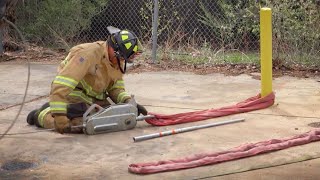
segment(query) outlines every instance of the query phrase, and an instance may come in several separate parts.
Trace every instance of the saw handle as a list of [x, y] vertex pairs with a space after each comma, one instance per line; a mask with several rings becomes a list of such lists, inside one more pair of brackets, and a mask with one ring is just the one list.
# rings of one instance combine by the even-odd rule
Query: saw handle
[[98, 110], [97, 114], [98, 113], [99, 113], [104, 110], [104, 108], [97, 104], [92, 104], [86, 111], [83, 115], [83, 120], [85, 120], [91, 111], [93, 111], [96, 107]]

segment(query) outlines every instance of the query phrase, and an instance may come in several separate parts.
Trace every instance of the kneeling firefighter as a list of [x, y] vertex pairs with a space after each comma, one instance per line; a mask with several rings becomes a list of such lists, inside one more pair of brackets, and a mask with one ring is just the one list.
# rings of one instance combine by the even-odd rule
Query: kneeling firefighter
[[[82, 117], [84, 113], [91, 104], [97, 104], [101, 106], [107, 106], [109, 104], [106, 98], [109, 97], [116, 103], [127, 103], [131, 100], [131, 96], [125, 91], [123, 77], [126, 70], [127, 62], [133, 62], [134, 57], [141, 53], [141, 48], [140, 43], [136, 35], [132, 32], [128, 30], [121, 30], [115, 27], [109, 26], [107, 28], [110, 34], [107, 41], [99, 41], [91, 43], [80, 44], [70, 49], [70, 51], [65, 60], [61, 62], [58, 68], [58, 73], [53, 81], [51, 85], [51, 90], [49, 98], [49, 103], [45, 103], [41, 108], [32, 111], [28, 114], [27, 119], [28, 124], [49, 129], [53, 128], [61, 134], [71, 132], [71, 126], [75, 126], [82, 125], [83, 121]], [[137, 103], [138, 114], [147, 115], [147, 110], [142, 106]]]

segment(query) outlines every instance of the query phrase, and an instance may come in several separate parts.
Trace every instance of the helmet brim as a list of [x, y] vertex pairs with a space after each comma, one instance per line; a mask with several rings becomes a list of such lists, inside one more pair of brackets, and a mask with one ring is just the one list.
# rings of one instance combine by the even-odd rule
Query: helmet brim
[[120, 32], [121, 30], [117, 28], [112, 26], [108, 26], [107, 29], [110, 34], [114, 34]]

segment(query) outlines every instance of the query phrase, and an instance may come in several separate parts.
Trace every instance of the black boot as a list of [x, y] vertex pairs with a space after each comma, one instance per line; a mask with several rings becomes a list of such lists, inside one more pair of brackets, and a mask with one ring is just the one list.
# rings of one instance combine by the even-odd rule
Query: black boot
[[27, 123], [30, 125], [34, 125], [37, 118], [36, 116], [35, 116], [37, 111], [39, 110], [37, 109], [36, 109], [32, 111], [28, 114], [27, 119]]
[[41, 127], [38, 120], [39, 113], [48, 107], [49, 107], [49, 103], [45, 103], [40, 109], [36, 109], [30, 112], [27, 117], [27, 121], [29, 125], [36, 125], [37, 127]]

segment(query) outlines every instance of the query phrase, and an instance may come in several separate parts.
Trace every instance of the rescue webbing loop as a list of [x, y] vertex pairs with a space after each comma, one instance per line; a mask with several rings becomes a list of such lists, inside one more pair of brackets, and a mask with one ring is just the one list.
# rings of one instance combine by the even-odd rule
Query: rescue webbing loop
[[260, 94], [259, 94], [253, 97], [247, 99], [235, 105], [231, 106], [224, 107], [217, 109], [210, 109], [191, 112], [175, 114], [171, 115], [166, 115], [154, 113], [149, 113], [156, 116], [154, 117], [156, 118], [146, 120], [147, 123], [157, 126], [163, 126], [191, 122], [209, 119], [211, 118], [224, 116], [234, 114], [242, 113], [261, 109], [266, 108], [274, 104], [275, 95], [276, 94], [272, 93], [267, 96], [262, 98]]
[[294, 136], [289, 138], [279, 139], [273, 139], [256, 143], [245, 144], [234, 148], [229, 150], [219, 152], [198, 154], [179, 159], [162, 161], [147, 163], [142, 163], [130, 164], [128, 168], [129, 172], [140, 174], [149, 174], [153, 173], [169, 171], [192, 168], [206, 165], [210, 165], [233, 160], [265, 153], [284, 149], [295, 146], [306, 144], [311, 142], [320, 141], [320, 127], [309, 132]]
[[[167, 171], [190, 168], [222, 162], [237, 159], [244, 157], [252, 156], [256, 154], [287, 148], [295, 144], [300, 144], [293, 140], [296, 138], [308, 136], [306, 135], [301, 135], [290, 139], [265, 141], [254, 144], [245, 145], [226, 151], [210, 154], [200, 154], [176, 160], [162, 161], [150, 163], [138, 163], [129, 165], [128, 170], [133, 173], [142, 174], [146, 174]], [[252, 111], [266, 108], [274, 104], [275, 95], [273, 92], [267, 96], [263, 97], [259, 94], [253, 97], [247, 99], [235, 105], [224, 107], [217, 109], [212, 109], [168, 115], [149, 113], [155, 115], [155, 118], [145, 120], [150, 124], [158, 126], [163, 126], [184, 123], [209, 119], [211, 118]], [[320, 140], [320, 129], [318, 135], [310, 141], [310, 138], [300, 143], [304, 143], [314, 141], [315, 139]], [[294, 142], [287, 142], [292, 140]], [[277, 143], [280, 145], [273, 145]]]

